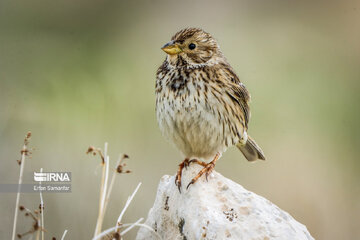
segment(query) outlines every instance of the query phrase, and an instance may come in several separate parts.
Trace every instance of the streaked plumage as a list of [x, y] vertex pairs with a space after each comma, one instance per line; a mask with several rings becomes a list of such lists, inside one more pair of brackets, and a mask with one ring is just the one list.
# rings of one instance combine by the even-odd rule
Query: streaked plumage
[[[249, 106], [250, 94], [227, 61], [213, 37], [199, 28], [187, 28], [180, 31], [173, 36], [170, 43], [166, 44], [162, 49], [169, 54], [157, 71], [156, 90], [156, 112], [159, 126], [164, 136], [171, 140], [188, 159], [200, 159], [208, 160], [214, 158], [217, 154], [221, 155], [230, 146], [234, 145], [238, 146], [248, 160], [265, 159], [264, 155], [261, 150], [247, 134], [250, 112]], [[212, 170], [214, 163], [208, 167], [206, 173]], [[179, 188], [181, 182], [177, 181]]]

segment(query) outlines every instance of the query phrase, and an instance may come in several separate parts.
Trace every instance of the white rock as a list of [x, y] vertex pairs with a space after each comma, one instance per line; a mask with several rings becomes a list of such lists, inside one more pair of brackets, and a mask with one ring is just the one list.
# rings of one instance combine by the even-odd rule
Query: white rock
[[[215, 171], [209, 176], [207, 182], [204, 175], [186, 191], [186, 186], [202, 167], [192, 164], [188, 169], [183, 171], [182, 185], [182, 191], [180, 194], [175, 184], [175, 176], [170, 176], [166, 175], [162, 177], [157, 191], [157, 195], [153, 206], [150, 210], [145, 224], [149, 225], [161, 236], [163, 240], [181, 240], [204, 239], [211, 240], [215, 239], [258, 240], [282, 239], [287, 240], [306, 240], [313, 239], [305, 226], [298, 222], [286, 212], [282, 210], [268, 200], [245, 189], [240, 185], [224, 177]], [[140, 228], [136, 239], [140, 240], [159, 239], [151, 231], [145, 228]]]

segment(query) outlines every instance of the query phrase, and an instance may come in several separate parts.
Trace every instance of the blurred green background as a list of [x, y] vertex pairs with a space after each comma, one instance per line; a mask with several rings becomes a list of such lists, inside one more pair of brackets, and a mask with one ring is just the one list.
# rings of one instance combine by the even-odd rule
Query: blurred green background
[[[89, 145], [102, 147], [105, 141], [109, 142], [110, 159], [114, 165], [119, 154], [126, 153], [131, 157], [127, 165], [134, 173], [118, 177], [107, 213], [104, 228], [113, 226], [127, 199], [139, 181], [144, 183], [125, 216], [124, 222], [131, 222], [146, 216], [153, 203], [159, 178], [166, 174], [174, 174], [182, 157], [179, 151], [163, 139], [157, 126], [154, 110], [155, 106], [154, 86], [156, 70], [166, 56], [159, 48], [177, 31], [188, 26], [202, 27], [216, 38], [229, 61], [252, 94], [252, 117], [249, 131], [267, 155], [267, 162], [248, 163], [236, 148], [230, 148], [218, 163], [216, 170], [252, 191], [269, 199], [306, 226], [316, 239], [360, 239], [360, 160], [360, 112], [360, 6], [359, 1], [131, 1], [14, 1], [0, 0], [0, 183], [17, 183], [19, 168], [15, 160], [19, 158], [23, 138], [28, 130], [32, 131], [31, 145], [36, 149], [26, 164], [25, 181], [32, 182], [32, 172], [42, 168], [46, 171], [72, 171], [72, 191], [68, 194], [44, 194], [46, 239], [54, 236], [59, 239], [65, 228], [69, 231], [66, 239], [88, 239], [93, 235], [98, 209], [98, 196], [101, 172], [98, 159], [84, 154]], [[2, 193], [0, 197], [0, 239], [10, 239], [16, 194]], [[38, 194], [22, 194], [21, 204], [33, 209], [39, 205]], [[24, 232], [30, 227], [31, 221], [20, 216], [17, 232]], [[133, 239], [137, 231], [133, 231], [125, 239]]]

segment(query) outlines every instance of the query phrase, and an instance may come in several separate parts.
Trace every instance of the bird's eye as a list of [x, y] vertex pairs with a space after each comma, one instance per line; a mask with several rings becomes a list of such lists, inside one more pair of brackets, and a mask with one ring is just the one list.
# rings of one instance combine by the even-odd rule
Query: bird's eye
[[189, 47], [190, 50], [192, 50], [196, 48], [196, 45], [194, 43], [190, 43], [188, 47]]

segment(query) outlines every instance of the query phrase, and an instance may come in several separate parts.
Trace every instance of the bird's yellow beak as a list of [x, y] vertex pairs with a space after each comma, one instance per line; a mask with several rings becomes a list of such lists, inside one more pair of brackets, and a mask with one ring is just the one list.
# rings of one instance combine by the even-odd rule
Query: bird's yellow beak
[[183, 51], [182, 50], [178, 44], [176, 44], [172, 41], [164, 45], [161, 49], [165, 52], [170, 55], [174, 55], [179, 53]]

